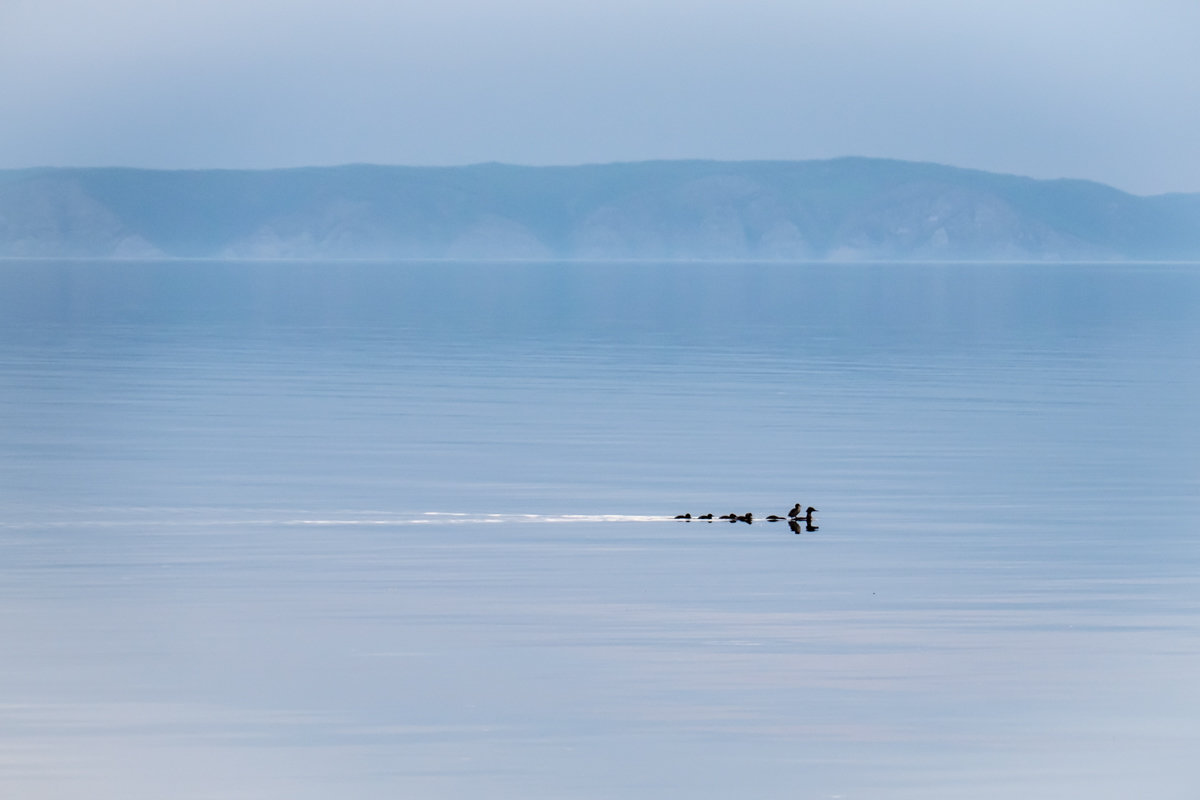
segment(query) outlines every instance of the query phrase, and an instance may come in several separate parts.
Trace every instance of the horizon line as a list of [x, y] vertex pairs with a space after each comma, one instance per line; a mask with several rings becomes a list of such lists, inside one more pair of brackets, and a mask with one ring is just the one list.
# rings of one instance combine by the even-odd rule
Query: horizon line
[[758, 158], [736, 159], [708, 158], [657, 158], [552, 164], [533, 164], [490, 160], [453, 164], [411, 164], [362, 161], [265, 167], [164, 167], [119, 165], [38, 165], [19, 167], [0, 167], [0, 172], [68, 171], [72, 170], [177, 173], [223, 172], [252, 172], [256, 173], [363, 168], [413, 170], [466, 170], [492, 167], [537, 170], [563, 170], [648, 165], [692, 164], [733, 165], [797, 165], [857, 161], [933, 167], [944, 169], [1047, 183], [1083, 183], [1101, 186], [1135, 197], [1153, 197], [1200, 194], [1200, 189], [1193, 191], [1173, 191], [1139, 194], [1093, 178], [1064, 176], [1054, 177], [1036, 177], [1022, 173], [991, 170], [935, 161], [859, 155], [842, 155], [828, 158]]

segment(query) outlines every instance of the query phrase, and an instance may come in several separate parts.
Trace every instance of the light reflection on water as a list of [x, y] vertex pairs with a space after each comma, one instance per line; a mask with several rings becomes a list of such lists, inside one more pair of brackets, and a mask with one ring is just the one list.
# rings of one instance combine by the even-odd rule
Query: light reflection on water
[[[53, 265], [0, 266], [7, 323], [0, 331], [0, 687], [0, 787], [21, 798], [538, 797], [1062, 798], [1194, 797], [1200, 741], [1200, 554], [1195, 535], [1200, 439], [1193, 399], [1200, 388], [1200, 277], [1183, 268], [1137, 266], [972, 268], [783, 266], [496, 266]], [[673, 521], [674, 513], [780, 513], [798, 500], [818, 506], [818, 530], [794, 536], [784, 524]]]

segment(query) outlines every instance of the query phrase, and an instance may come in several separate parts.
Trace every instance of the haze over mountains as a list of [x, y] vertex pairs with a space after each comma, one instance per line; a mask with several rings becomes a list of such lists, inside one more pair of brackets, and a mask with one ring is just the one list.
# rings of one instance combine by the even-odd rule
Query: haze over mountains
[[1200, 259], [1200, 194], [1139, 197], [1096, 183], [1074, 180], [1046, 181], [929, 164], [845, 157], [828, 161], [784, 162], [669, 161], [561, 167], [528, 167], [492, 164], [457, 167], [346, 166], [259, 171], [166, 171], [113, 168], [46, 168], [0, 171], [0, 257], [297, 259], [322, 258], [920, 260], [1017, 260]]

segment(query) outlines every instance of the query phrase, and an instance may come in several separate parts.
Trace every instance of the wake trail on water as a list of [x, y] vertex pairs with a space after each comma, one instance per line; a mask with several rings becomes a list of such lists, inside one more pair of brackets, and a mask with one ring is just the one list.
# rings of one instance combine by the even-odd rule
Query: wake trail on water
[[[408, 526], [553, 523], [557, 524], [611, 522], [647, 522], [674, 521], [674, 515], [568, 514], [535, 514], [444, 512], [423, 512], [412, 514], [359, 513], [311, 514], [289, 516], [285, 513], [277, 517], [234, 516], [206, 517], [202, 512], [190, 517], [185, 510], [173, 510], [170, 517], [151, 516], [147, 513], [132, 513], [104, 518], [76, 518], [13, 520], [0, 520], [0, 529], [88, 528], [151, 527], [227, 527], [250, 526], [292, 527], [325, 526], [358, 526], [403, 527]], [[130, 511], [148, 512], [148, 508]]]
[[527, 514], [476, 514], [449, 512], [425, 512], [418, 516], [406, 518], [402, 517], [377, 519], [295, 519], [282, 524], [309, 525], [403, 525], [537, 523], [606, 522], [645, 522], [673, 520], [673, 516], [663, 515], [561, 514], [557, 515]]

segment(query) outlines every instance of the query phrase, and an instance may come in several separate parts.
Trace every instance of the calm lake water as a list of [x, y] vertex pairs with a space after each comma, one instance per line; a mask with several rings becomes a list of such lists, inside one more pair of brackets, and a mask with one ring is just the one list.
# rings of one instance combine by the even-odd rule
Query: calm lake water
[[[1200, 265], [290, 264], [0, 262], [0, 794], [36, 800], [203, 798], [727, 798], [1195, 800], [1200, 778]], [[795, 535], [783, 524], [675, 522], [674, 513], [782, 513], [797, 501], [817, 506], [816, 529]]]

